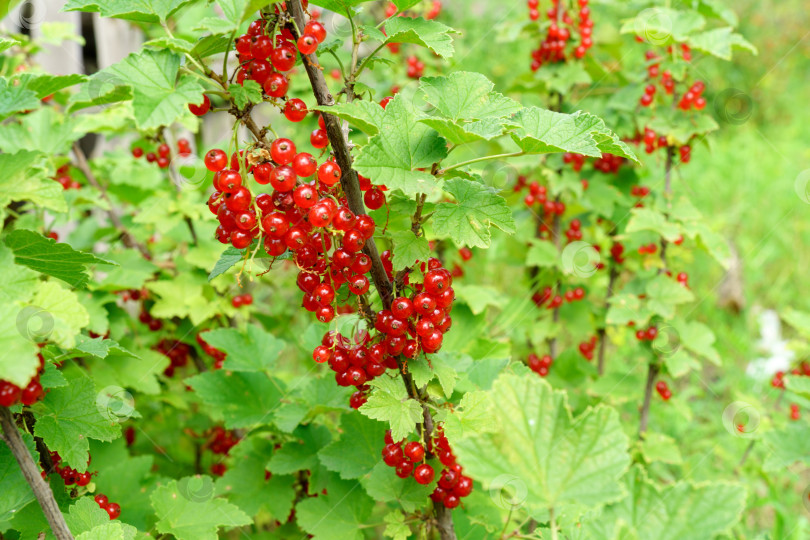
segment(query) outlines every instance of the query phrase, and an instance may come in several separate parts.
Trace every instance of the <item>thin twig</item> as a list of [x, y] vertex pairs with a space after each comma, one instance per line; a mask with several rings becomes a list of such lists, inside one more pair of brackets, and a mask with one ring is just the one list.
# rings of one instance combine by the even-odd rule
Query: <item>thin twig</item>
[[70, 540], [74, 539], [56, 502], [49, 484], [44, 481], [37, 466], [22, 439], [15, 423], [14, 418], [10, 410], [4, 407], [0, 407], [0, 425], [3, 431], [3, 439], [10, 449], [19, 465], [24, 477], [32, 489], [57, 540]]
[[648, 367], [648, 371], [643, 402], [640, 414], [640, 421], [638, 438], [643, 440], [644, 433], [646, 432], [648, 426], [649, 416], [649, 412], [651, 401], [652, 393], [655, 381], [660, 369], [657, 363], [651, 362]]

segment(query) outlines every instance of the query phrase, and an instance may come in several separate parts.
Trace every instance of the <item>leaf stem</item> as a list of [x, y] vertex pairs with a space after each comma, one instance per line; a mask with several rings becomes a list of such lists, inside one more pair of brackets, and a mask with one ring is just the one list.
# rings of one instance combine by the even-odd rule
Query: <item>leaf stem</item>
[[4, 407], [0, 407], [0, 425], [3, 431], [3, 439], [10, 449], [16, 460], [26, 480], [32, 489], [57, 540], [70, 540], [74, 539], [56, 502], [50, 487], [41, 476], [37, 466], [27, 448], [19, 433], [11, 411]]
[[519, 151], [517, 152], [500, 154], [481, 157], [457, 163], [444, 168], [437, 174], [442, 175], [449, 171], [465, 166], [476, 163], [491, 160], [502, 159], [512, 157], [518, 157], [527, 154], [523, 151]]
[[551, 536], [551, 540], [558, 540], [558, 534], [556, 520], [554, 507], [549, 508], [549, 516]]

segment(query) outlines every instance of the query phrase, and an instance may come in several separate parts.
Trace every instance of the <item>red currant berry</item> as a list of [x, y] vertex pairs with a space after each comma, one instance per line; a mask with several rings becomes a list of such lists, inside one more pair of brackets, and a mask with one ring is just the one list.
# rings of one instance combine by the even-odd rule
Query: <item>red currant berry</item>
[[202, 102], [198, 105], [193, 104], [189, 104], [189, 109], [194, 115], [198, 116], [202, 116], [206, 114], [210, 109], [210, 100], [207, 95], [203, 94]]
[[228, 163], [227, 154], [223, 151], [219, 149], [213, 149], [205, 154], [204, 161], [207, 169], [213, 172], [223, 171]]
[[435, 475], [433, 468], [427, 464], [424, 464], [417, 466], [414, 472], [414, 477], [417, 483], [424, 485], [430, 484], [433, 480]]

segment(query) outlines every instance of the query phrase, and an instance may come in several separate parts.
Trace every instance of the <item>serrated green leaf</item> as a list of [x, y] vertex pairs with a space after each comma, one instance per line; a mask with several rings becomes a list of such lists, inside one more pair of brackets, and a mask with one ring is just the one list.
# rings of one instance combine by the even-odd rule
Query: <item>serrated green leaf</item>
[[496, 418], [492, 413], [493, 402], [491, 396], [488, 392], [478, 390], [465, 393], [460, 402], [448, 416], [445, 421], [445, 433], [449, 440], [455, 441], [463, 437], [470, 437], [492, 431], [496, 428]]
[[12, 114], [19, 112], [39, 108], [40, 102], [35, 92], [18, 84], [16, 85], [5, 78], [0, 78], [0, 119], [4, 119]]
[[478, 315], [485, 312], [487, 307], [503, 307], [508, 300], [500, 294], [500, 290], [490, 286], [474, 285], [454, 284], [454, 290], [457, 298], [467, 304], [474, 315]]
[[490, 227], [494, 226], [509, 234], [516, 231], [512, 213], [504, 198], [497, 193], [495, 189], [481, 183], [458, 178], [451, 178], [445, 182], [443, 189], [455, 197], [456, 203], [437, 203], [432, 220], [433, 230], [446, 232], [455, 244], [462, 246], [488, 247], [491, 239]]
[[228, 453], [234, 465], [227, 469], [227, 473], [216, 481], [216, 495], [226, 495], [228, 500], [253, 517], [261, 510], [267, 510], [273, 518], [280, 521], [289, 515], [295, 496], [294, 484], [295, 480], [291, 475], [274, 475], [269, 479], [265, 479], [265, 467], [267, 456], [273, 453], [273, 442], [260, 437], [249, 437], [242, 440]]
[[75, 504], [71, 505], [65, 518], [65, 522], [72, 533], [77, 534], [82, 533], [80, 536], [87, 538], [96, 538], [97, 536], [86, 534], [98, 527], [110, 524], [110, 519], [108, 514], [90, 497], [83, 497], [77, 500]]
[[298, 427], [293, 434], [294, 439], [283, 444], [273, 455], [267, 464], [267, 468], [275, 474], [290, 474], [298, 471], [316, 468], [319, 462], [318, 452], [330, 442], [331, 435], [327, 427], [311, 424]]
[[647, 479], [642, 469], [635, 467], [624, 478], [628, 494], [621, 501], [606, 507], [598, 518], [585, 521], [582, 525], [586, 539], [597, 540], [613, 538], [621, 531], [621, 537], [642, 540], [674, 540], [679, 539], [710, 540], [727, 530], [739, 520], [745, 504], [746, 494], [742, 486], [726, 482], [713, 481], [712, 483], [698, 484], [679, 482], [660, 489]]
[[155, 293], [158, 297], [151, 310], [152, 316], [160, 318], [189, 317], [192, 323], [196, 325], [219, 313], [219, 307], [215, 301], [216, 293], [203, 277], [189, 272], [183, 272], [175, 280], [150, 282], [147, 286], [149, 290]]
[[64, 289], [59, 283], [49, 281], [41, 284], [29, 302], [29, 317], [39, 317], [42, 325], [39, 333], [53, 342], [64, 348], [70, 349], [74, 347], [76, 337], [81, 329], [89, 324], [89, 314], [78, 300], [77, 295], [72, 291]]
[[763, 439], [770, 451], [766, 457], [763, 466], [764, 471], [779, 471], [797, 462], [810, 463], [810, 432], [803, 423], [793, 422], [784, 427], [766, 432]]
[[0, 182], [0, 207], [4, 207], [13, 201], [30, 201], [39, 206], [59, 212], [68, 211], [61, 185], [45, 176], [48, 172], [44, 160], [44, 155], [40, 152], [22, 150], [14, 153], [0, 153], [0, 170], [4, 170]]
[[649, 462], [660, 462], [677, 465], [682, 463], [682, 459], [678, 444], [675, 439], [661, 433], [651, 432], [646, 432], [643, 439], [640, 442], [641, 451], [645, 459]]
[[690, 352], [708, 360], [716, 365], [720, 365], [721, 361], [720, 357], [713, 345], [716, 339], [714, 334], [710, 328], [702, 323], [695, 321], [673, 321], [673, 325], [678, 333], [678, 344]]
[[333, 476], [327, 484], [327, 494], [312, 498], [308, 498], [296, 505], [296, 517], [298, 525], [305, 531], [312, 535], [314, 540], [330, 540], [339, 538], [343, 540], [360, 540], [364, 538], [363, 528], [368, 522], [374, 506], [373, 500], [366, 495], [359, 482], [353, 481], [343, 481]]
[[204, 333], [203, 337], [208, 344], [226, 353], [227, 357], [224, 363], [224, 368], [231, 371], [255, 372], [260, 371], [265, 371], [276, 361], [278, 356], [287, 344], [283, 341], [277, 338], [260, 327], [252, 324], [247, 326], [246, 333], [241, 332], [233, 328], [227, 328], [215, 329]]
[[255, 81], [251, 80], [247, 80], [240, 84], [230, 84], [228, 87], [228, 91], [233, 98], [236, 105], [241, 110], [249, 104], [255, 104], [263, 102], [262, 87]]
[[396, 503], [406, 512], [412, 512], [424, 505], [435, 486], [430, 484], [422, 486], [410, 478], [402, 479], [396, 476], [394, 469], [385, 464], [378, 457], [377, 461], [370, 475], [360, 480], [369, 496], [380, 502], [391, 502]]
[[757, 52], [756, 47], [745, 39], [741, 34], [733, 32], [733, 28], [728, 27], [711, 30], [690, 36], [687, 43], [692, 48], [728, 61], [732, 61], [732, 49], [737, 48], [747, 50], [756, 56]]
[[216, 264], [208, 276], [208, 281], [209, 281], [222, 274], [237, 263], [244, 258], [244, 251], [230, 246], [224, 250]]
[[647, 283], [645, 290], [647, 295], [647, 306], [651, 311], [660, 315], [665, 318], [669, 319], [674, 316], [676, 306], [681, 304], [690, 302], [694, 300], [694, 294], [687, 288], [666, 275], [659, 274]]
[[658, 46], [670, 45], [674, 43], [686, 41], [692, 33], [701, 29], [705, 26], [705, 20], [697, 11], [654, 7], [642, 11], [634, 18], [626, 20], [619, 31], [624, 34], [631, 33]]
[[76, 536], [76, 540], [134, 540], [138, 532], [136, 528], [130, 525], [117, 521], [109, 522], [103, 523], [93, 528], [92, 530], [84, 532]]
[[372, 138], [361, 150], [354, 164], [357, 171], [370, 179], [377, 184], [384, 184], [390, 189], [399, 189], [408, 194], [429, 193], [436, 187], [436, 179], [428, 172], [419, 171], [416, 169], [428, 169], [447, 155], [445, 142], [436, 132], [425, 125], [417, 122], [421, 115], [400, 94], [387, 104], [380, 126], [380, 132]]
[[635, 161], [639, 161], [632, 151], [617, 135], [607, 128], [603, 120], [593, 115], [581, 111], [573, 114], [565, 114], [535, 107], [527, 107], [517, 113], [512, 120], [518, 127], [512, 134], [512, 138], [525, 153], [571, 152], [593, 157], [601, 157], [601, 153], [609, 153]]
[[483, 140], [491, 140], [503, 134], [505, 127], [501, 119], [497, 118], [487, 118], [481, 121], [469, 122], [456, 121], [439, 117], [427, 117], [419, 120], [419, 121], [435, 130], [444, 138], [449, 142], [453, 144], [466, 144], [472, 142]]
[[120, 436], [121, 430], [119, 423], [104, 416], [100, 410], [98, 395], [91, 379], [80, 376], [68, 380], [68, 386], [53, 389], [45, 395], [42, 401], [32, 407], [36, 421], [34, 433], [37, 437], [41, 437], [49, 449], [58, 452], [65, 463], [80, 472], [84, 472], [87, 468], [90, 438], [108, 442]]
[[560, 260], [560, 255], [557, 248], [552, 242], [540, 240], [532, 240], [529, 248], [526, 253], [526, 266], [534, 266], [547, 268], [551, 268], [559, 266]]
[[235, 505], [228, 503], [225, 499], [213, 497], [213, 483], [209, 477], [202, 477], [203, 483], [196, 489], [183, 489], [185, 480], [189, 480], [188, 485], [199, 483], [199, 477], [178, 480], [172, 480], [165, 485], [159, 487], [151, 494], [151, 501], [158, 518], [155, 528], [161, 533], [174, 535], [178, 540], [218, 540], [217, 530], [223, 527], [236, 527], [251, 524], [253, 520]]
[[420, 81], [420, 90], [425, 100], [436, 108], [441, 115], [455, 121], [462, 120], [481, 120], [487, 118], [502, 118], [516, 113], [523, 108], [519, 103], [494, 91], [494, 84], [482, 74], [471, 72], [456, 72], [446, 77], [423, 77]]
[[624, 326], [631, 322], [643, 326], [653, 314], [641, 301], [636, 294], [617, 294], [608, 300], [610, 305], [606, 317], [606, 323], [613, 325]]
[[48, 332], [50, 320], [47, 315], [35, 307], [30, 309], [6, 309], [0, 310], [0, 378], [21, 387], [25, 387], [36, 374], [39, 364], [37, 356], [39, 349], [34, 338]]
[[604, 406], [588, 409], [578, 418], [573, 419], [564, 392], [554, 391], [542, 378], [507, 374], [496, 379], [490, 392], [492, 400], [498, 406], [490, 408], [497, 431], [483, 435], [463, 433], [453, 447], [466, 471], [490, 489], [498, 491], [508, 485], [519, 489], [523, 505], [530, 510], [540, 511], [572, 503], [588, 509], [615, 500], [623, 494], [616, 482], [630, 464], [627, 438], [622, 429], [616, 411]]
[[399, 392], [392, 392], [388, 388], [380, 386], [379, 381], [374, 381], [377, 385], [370, 394], [365, 404], [358, 409], [363, 415], [376, 420], [389, 423], [394, 440], [399, 440], [404, 438], [415, 431], [416, 424], [422, 421], [422, 408], [416, 400], [401, 396]]
[[426, 20], [420, 17], [416, 18], [404, 17], [395, 17], [386, 21], [385, 30], [388, 37], [387, 42], [392, 43], [410, 43], [419, 45], [427, 48], [436, 54], [445, 58], [451, 57], [454, 51], [451, 34], [457, 32], [450, 27], [433, 20]]
[[677, 240], [680, 235], [680, 229], [676, 224], [669, 222], [664, 214], [656, 210], [648, 208], [632, 208], [631, 215], [626, 227], [626, 232], [631, 233], [641, 231], [652, 231], [659, 234], [667, 240], [671, 242]]
[[355, 412], [342, 415], [340, 430], [340, 437], [322, 449], [318, 454], [319, 459], [327, 469], [337, 472], [344, 479], [358, 478], [367, 474], [380, 462], [382, 449], [381, 442], [386, 430], [385, 424], [377, 421], [368, 419], [362, 415]]
[[85, 81], [87, 77], [81, 74], [59, 75], [41, 74], [23, 73], [18, 78], [21, 87], [33, 91], [40, 100], [59, 91], [65, 89]]
[[69, 244], [59, 243], [36, 232], [24, 229], [17, 229], [3, 239], [5, 243], [14, 253], [16, 263], [26, 266], [38, 272], [58, 278], [73, 287], [84, 288], [89, 277], [86, 272], [88, 265], [101, 263], [115, 265], [116, 263], [98, 257], [93, 254], [74, 250]]
[[273, 419], [272, 412], [280, 403], [284, 388], [281, 382], [262, 373], [229, 372], [224, 370], [204, 372], [185, 381], [199, 396], [206, 405], [216, 408], [224, 416], [226, 428], [243, 428], [271, 424]]
[[34, 150], [50, 154], [63, 154], [68, 152], [73, 142], [85, 135], [77, 129], [77, 119], [65, 115], [53, 107], [46, 107], [23, 116], [19, 123], [8, 123], [0, 126], [0, 149], [10, 153], [28, 150]]
[[165, 36], [150, 40], [143, 44], [143, 47], [157, 50], [166, 49], [183, 54], [191, 52], [195, 44], [185, 39], [168, 37]]
[[355, 100], [349, 103], [341, 103], [331, 106], [321, 106], [313, 107], [312, 110], [328, 113], [347, 121], [352, 125], [364, 132], [370, 135], [374, 135], [379, 132], [385, 110], [376, 102], [365, 100]]
[[192, 0], [113, 0], [109, 1], [89, 0], [70, 0], [63, 6], [62, 11], [73, 11], [98, 12], [103, 17], [112, 17], [141, 22], [151, 23], [164, 21], [181, 7]]
[[393, 540], [406, 540], [411, 536], [411, 531], [407, 524], [404, 521], [404, 517], [401, 511], [396, 510], [387, 514], [383, 519], [386, 524], [383, 534], [387, 537]]
[[810, 398], [810, 377], [789, 375], [785, 380], [786, 387], [792, 392], [800, 395], [806, 398]]
[[416, 236], [411, 230], [406, 230], [396, 231], [392, 230], [389, 233], [393, 242], [393, 252], [392, 263], [395, 270], [400, 270], [412, 265], [417, 261], [423, 261], [430, 257], [430, 249], [428, 241], [424, 236]]

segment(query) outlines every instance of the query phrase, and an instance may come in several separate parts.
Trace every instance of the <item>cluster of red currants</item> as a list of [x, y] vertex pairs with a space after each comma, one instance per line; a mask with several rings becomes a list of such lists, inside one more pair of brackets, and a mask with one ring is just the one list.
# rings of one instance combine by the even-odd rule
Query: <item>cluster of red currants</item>
[[705, 82], [698, 80], [683, 94], [678, 104], [679, 109], [686, 111], [692, 108], [697, 110], [701, 110], [705, 108], [707, 103], [705, 98], [702, 95], [705, 89]]
[[158, 331], [162, 329], [163, 325], [163, 321], [159, 319], [153, 317], [148, 311], [144, 305], [143, 305], [138, 317], [140, 322], [148, 326], [151, 331]]
[[610, 252], [611, 256], [617, 264], [622, 264], [624, 261], [623, 252], [624, 254], [624, 245], [619, 242], [615, 242], [611, 245]]
[[639, 246], [638, 251], [639, 254], [655, 254], [658, 249], [657, 243], [651, 243]]
[[214, 361], [213, 369], [222, 369], [223, 363], [227, 356], [224, 352], [212, 346], [205, 341], [202, 334], [210, 330], [206, 329], [199, 332], [196, 336], [196, 340], [205, 353], [212, 357]]
[[800, 418], [800, 412], [799, 405], [795, 403], [791, 403], [793, 404], [790, 404], [790, 416], [791, 420], [799, 420]]
[[37, 402], [43, 395], [44, 391], [39, 379], [45, 365], [44, 357], [38, 353], [39, 366], [36, 374], [23, 389], [8, 381], [0, 380], [0, 406], [7, 407], [11, 407], [19, 403], [25, 406], [30, 406]]
[[527, 363], [529, 368], [540, 376], [543, 377], [547, 376], [550, 368], [553, 362], [553, 358], [548, 354], [541, 357], [534, 353], [530, 353], [527, 359]]
[[121, 512], [121, 506], [117, 503], [113, 503], [109, 502], [107, 496], [103, 494], [99, 494], [94, 497], [95, 502], [99, 505], [99, 507], [106, 511], [109, 516], [110, 520], [116, 519], [120, 516]]
[[[545, 13], [550, 21], [545, 37], [538, 48], [531, 52], [532, 62], [531, 67], [532, 71], [538, 70], [543, 64], [548, 63], [565, 62], [567, 58], [565, 50], [568, 42], [572, 37], [573, 32], [578, 32], [580, 36], [579, 43], [573, 46], [573, 56], [578, 59], [583, 58], [592, 46], [593, 21], [590, 16], [589, 0], [578, 0], [579, 9], [578, 16], [578, 22], [575, 26], [573, 20], [566, 10], [559, 5], [559, 0], [552, 0], [552, 7]], [[536, 21], [540, 18], [539, 7], [539, 0], [527, 0], [530, 20]]]
[[[427, 264], [427, 270], [422, 284], [411, 283], [405, 278], [403, 286], [411, 289], [410, 296], [399, 296], [393, 300], [390, 309], [382, 310], [377, 313], [374, 322], [375, 337], [366, 331], [358, 332], [352, 341], [336, 332], [326, 332], [321, 345], [313, 350], [313, 359], [319, 363], [328, 363], [336, 375], [336, 382], [342, 386], [354, 386], [359, 389], [350, 397], [350, 406], [358, 409], [366, 400], [366, 382], [384, 373], [386, 369], [398, 369], [396, 357], [402, 355], [407, 359], [415, 359], [420, 352], [428, 354], [437, 352], [441, 347], [444, 333], [448, 331], [452, 324], [450, 313], [455, 296], [452, 287], [452, 277], [438, 259], [430, 258]], [[307, 293], [304, 302], [306, 308], [307, 295], [331, 308], [336, 292], [327, 281], [321, 282], [316, 275], [302, 272], [299, 276], [299, 286]], [[383, 264], [387, 273], [393, 278], [390, 253], [386, 251], [382, 256]], [[370, 269], [370, 261], [364, 253], [356, 257], [363, 260], [363, 274]], [[358, 280], [350, 278], [348, 289], [357, 295]], [[362, 274], [356, 274], [366, 279], [362, 283], [364, 292], [368, 290], [368, 279]], [[306, 291], [310, 286], [314, 286], [310, 293]], [[334, 254], [332, 264], [336, 264]]]
[[243, 306], [247, 306], [252, 305], [253, 301], [253, 297], [249, 292], [244, 294], [235, 296], [231, 299], [231, 303], [234, 308], [239, 308]]
[[54, 180], [60, 183], [64, 190], [73, 189], [79, 189], [82, 187], [80, 183], [72, 178], [69, 173], [70, 168], [70, 164], [65, 164], [60, 167], [57, 170], [56, 176]]
[[[463, 475], [463, 469], [457, 462], [448, 442], [441, 429], [437, 427], [437, 437], [428, 443], [428, 450], [436, 456], [444, 467], [441, 473], [436, 487], [431, 494], [431, 500], [436, 504], [442, 504], [447, 508], [451, 509], [455, 508], [460, 504], [461, 498], [468, 496], [473, 490], [473, 479]], [[385, 434], [385, 445], [382, 450], [383, 462], [396, 469], [397, 476], [404, 479], [413, 476], [416, 482], [422, 485], [430, 484], [435, 479], [435, 472], [433, 467], [425, 462], [426, 450], [422, 443], [417, 441], [406, 441], [393, 442], [390, 431]]]
[[580, 220], [575, 218], [570, 222], [569, 227], [565, 232], [565, 235], [569, 243], [575, 241], [582, 239], [583, 235], [581, 228], [581, 224]]
[[171, 378], [177, 368], [185, 367], [188, 363], [189, 356], [191, 352], [191, 347], [185, 343], [175, 340], [163, 338], [154, 346], [154, 350], [170, 359], [170, 363], [164, 371], [164, 375]]
[[[220, 426], [215, 426], [212, 430], [211, 434], [206, 445], [210, 449], [212, 453], [219, 455], [227, 456], [232, 448], [239, 442], [239, 438], [233, 431], [227, 430]], [[211, 473], [216, 476], [223, 476], [227, 470], [227, 465], [223, 462], [212, 463], [210, 469]]]
[[656, 391], [664, 401], [668, 401], [671, 397], [672, 393], [665, 381], [658, 381], [656, 384]]
[[583, 342], [579, 344], [578, 349], [585, 359], [589, 361], [593, 359], [594, 353], [597, 341], [597, 336], [592, 336], [589, 341]]
[[[325, 40], [327, 33], [325, 27], [316, 20], [317, 14], [313, 10], [311, 19], [306, 24], [300, 37], [296, 41], [290, 28], [282, 28], [276, 35], [275, 44], [270, 34], [273, 29], [268, 27], [266, 19], [256, 19], [250, 24], [246, 33], [236, 39], [235, 46], [240, 66], [236, 74], [236, 82], [241, 85], [246, 80], [253, 80], [261, 86], [265, 95], [271, 98], [284, 98], [289, 88], [289, 80], [285, 74], [295, 66], [299, 53], [306, 55], [315, 53], [319, 44]], [[284, 109], [285, 116], [292, 121], [299, 121], [306, 115], [306, 107], [301, 99], [291, 99], [286, 101]], [[201, 104], [189, 104], [189, 109], [195, 116], [204, 116], [210, 109], [211, 105], [209, 97], [203, 93]], [[275, 10], [279, 10], [278, 3]]]
[[407, 64], [407, 69], [406, 73], [408, 78], [414, 79], [418, 79], [422, 77], [424, 72], [425, 65], [418, 57], [414, 55], [409, 55], [406, 60]]
[[593, 166], [595, 170], [599, 171], [606, 174], [612, 173], [617, 175], [621, 165], [627, 162], [625, 158], [615, 155], [603, 152], [601, 157], [594, 160]]
[[658, 336], [658, 332], [657, 327], [653, 325], [645, 329], [641, 329], [637, 330], [635, 334], [636, 338], [640, 341], [653, 341]]
[[[157, 147], [156, 152], [150, 152], [146, 153], [146, 161], [150, 163], [154, 163], [160, 168], [164, 169], [169, 167], [171, 155], [171, 147], [166, 143], [162, 143]], [[177, 154], [180, 156], [189, 156], [192, 152], [189, 141], [183, 137], [177, 140]], [[144, 156], [144, 148], [137, 146], [132, 148], [131, 153], [136, 159]]]
[[[442, 6], [442, 2], [439, 0], [432, 0], [423, 3], [423, 18], [430, 20], [438, 17], [441, 12]], [[389, 2], [386, 7], [385, 14], [386, 18], [394, 16], [399, 11], [395, 3]], [[410, 13], [413, 16], [417, 16], [421, 14], [418, 11], [412, 10]], [[403, 13], [399, 16], [407, 16], [408, 13]]]
[[[82, 487], [87, 486], [92, 480], [92, 478], [97, 472], [92, 473], [88, 471], [81, 473], [68, 466], [61, 467], [61, 456], [56, 452], [50, 450], [49, 454], [54, 467], [54, 471], [62, 478], [66, 486], [75, 485]], [[43, 480], [47, 475], [43, 470], [42, 474]], [[90, 459], [88, 459], [88, 466], [90, 462]]]

